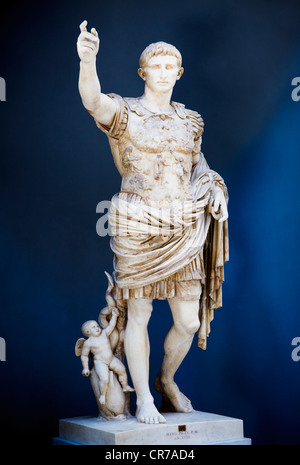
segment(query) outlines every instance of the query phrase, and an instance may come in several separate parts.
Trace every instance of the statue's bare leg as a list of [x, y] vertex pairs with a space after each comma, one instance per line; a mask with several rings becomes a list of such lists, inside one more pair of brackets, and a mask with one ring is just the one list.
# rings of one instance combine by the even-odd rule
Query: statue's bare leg
[[128, 319], [125, 334], [124, 346], [129, 370], [137, 397], [137, 404], [136, 417], [138, 421], [145, 423], [165, 423], [166, 421], [162, 415], [158, 411], [154, 405], [153, 399], [149, 387], [149, 361], [150, 349], [147, 326], [152, 312], [152, 299], [128, 299]]
[[108, 387], [109, 377], [109, 370], [107, 365], [101, 362], [95, 361], [94, 360], [95, 369], [99, 379], [99, 383], [100, 395], [99, 400], [100, 404], [104, 405], [106, 401], [106, 395]]
[[135, 390], [128, 385], [128, 380], [126, 371], [125, 367], [121, 361], [116, 357], [114, 356], [109, 366], [109, 367], [118, 377], [120, 383], [124, 392], [132, 392]]
[[174, 324], [169, 331], [165, 339], [164, 346], [165, 352], [160, 371], [155, 381], [155, 386], [156, 390], [168, 398], [177, 412], [192, 412], [193, 408], [188, 398], [181, 393], [177, 385], [174, 381], [174, 375], [188, 352], [191, 346], [194, 335], [199, 327], [199, 300], [195, 301], [183, 301], [175, 298], [168, 301], [172, 312]]

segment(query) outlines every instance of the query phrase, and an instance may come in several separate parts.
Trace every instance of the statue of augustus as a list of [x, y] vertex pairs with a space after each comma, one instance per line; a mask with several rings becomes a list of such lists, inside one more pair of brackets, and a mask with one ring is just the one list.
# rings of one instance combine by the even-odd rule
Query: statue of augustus
[[171, 100], [174, 85], [183, 73], [181, 54], [175, 47], [164, 42], [151, 43], [141, 54], [138, 73], [145, 83], [143, 96], [136, 98], [123, 98], [119, 95], [102, 93], [96, 69], [96, 57], [99, 47], [98, 32], [93, 28], [88, 33], [85, 20], [81, 25], [77, 46], [80, 59], [79, 91], [84, 106], [93, 117], [98, 127], [107, 135], [115, 164], [122, 177], [121, 190], [112, 198], [109, 219], [112, 232], [111, 247], [114, 254], [114, 299], [126, 306], [127, 318], [124, 340], [124, 347], [130, 374], [137, 398], [136, 419], [145, 423], [164, 423], [165, 419], [155, 406], [149, 387], [149, 357], [150, 347], [147, 329], [152, 310], [152, 302], [156, 299], [167, 299], [173, 316], [173, 324], [165, 338], [162, 364], [155, 381], [155, 388], [163, 395], [164, 405], [178, 412], [193, 412], [191, 402], [179, 389], [174, 380], [175, 373], [189, 351], [194, 335], [198, 331], [199, 346], [204, 349], [215, 309], [222, 305], [222, 284], [224, 280], [224, 264], [228, 260], [227, 189], [221, 176], [210, 169], [201, 151], [201, 146], [204, 123], [199, 113]]

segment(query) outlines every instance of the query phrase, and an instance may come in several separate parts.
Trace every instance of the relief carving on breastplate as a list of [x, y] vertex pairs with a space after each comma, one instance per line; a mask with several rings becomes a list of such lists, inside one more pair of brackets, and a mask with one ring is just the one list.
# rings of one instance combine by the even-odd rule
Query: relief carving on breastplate
[[140, 172], [143, 170], [142, 169], [139, 162], [142, 160], [142, 156], [140, 152], [134, 151], [132, 146], [128, 146], [130, 147], [127, 147], [122, 156], [122, 161], [126, 172]]
[[178, 162], [175, 169], [176, 173], [178, 176], [181, 182], [183, 182], [184, 175], [186, 171], [184, 164], [184, 161], [182, 156], [178, 161]]
[[179, 151], [183, 153], [188, 153], [193, 149], [194, 137], [191, 125], [186, 122], [184, 123], [178, 118], [168, 115], [163, 114], [159, 115], [153, 115], [146, 117], [140, 117], [133, 122], [130, 131], [131, 136], [134, 146], [144, 152], [150, 152], [154, 153], [170, 151]]
[[177, 156], [175, 159], [175, 172], [179, 179], [180, 183], [184, 183], [185, 182], [189, 179], [191, 170], [191, 163], [189, 159], [188, 161], [186, 156]]
[[161, 179], [162, 181], [162, 176], [164, 172], [164, 167], [171, 166], [172, 162], [170, 158], [170, 154], [162, 154], [160, 153], [155, 156], [154, 171], [154, 179], [157, 180]]
[[[174, 112], [170, 114], [151, 114], [139, 113], [135, 110], [130, 115], [126, 132], [121, 145], [122, 163], [124, 169], [122, 187], [123, 192], [134, 192], [142, 195], [145, 201], [164, 203], [173, 202], [185, 195], [189, 194], [190, 186], [191, 160], [195, 136], [191, 121], [187, 118], [183, 120]], [[158, 198], [158, 185], [160, 190], [161, 198]], [[172, 185], [172, 194], [168, 194]]]
[[146, 182], [146, 181], [145, 177], [139, 174], [134, 174], [130, 177], [129, 182], [131, 188], [130, 191], [133, 192], [137, 193], [146, 191], [147, 190], [151, 190], [151, 186], [149, 186]]

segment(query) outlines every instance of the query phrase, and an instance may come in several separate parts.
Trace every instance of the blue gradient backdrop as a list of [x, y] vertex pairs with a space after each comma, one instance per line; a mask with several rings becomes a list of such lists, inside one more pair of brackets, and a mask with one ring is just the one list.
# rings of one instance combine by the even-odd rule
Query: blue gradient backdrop
[[[80, 360], [75, 357], [74, 348], [83, 321], [96, 317], [105, 303], [106, 278], [103, 270], [112, 271], [112, 254], [109, 247], [109, 237], [100, 238], [96, 233], [96, 205], [102, 200], [109, 200], [120, 187], [120, 179], [111, 157], [108, 142], [82, 106], [77, 87], [79, 63], [75, 46], [80, 22], [85, 19], [98, 30], [101, 39], [98, 66], [103, 92], [114, 92], [124, 96], [140, 96], [144, 86], [137, 73], [139, 53], [151, 42], [162, 40], [175, 44], [182, 53], [185, 73], [174, 89], [173, 99], [201, 113], [205, 122], [203, 151], [210, 165], [224, 177], [230, 193], [230, 262], [226, 265], [223, 308], [216, 311], [206, 352], [197, 348], [196, 340], [177, 376], [183, 391], [192, 398], [195, 409], [243, 418], [246, 437], [252, 437], [254, 444], [300, 444], [300, 404], [299, 399], [300, 363], [292, 360], [292, 338], [300, 336], [299, 287], [299, 232], [300, 102], [291, 100], [292, 78], [300, 75], [300, 7], [298, 1], [202, 0], [137, 2], [120, 0], [79, 2], [16, 2], [2, 14], [0, 36], [0, 75], [6, 79], [8, 101], [0, 103], [1, 133], [1, 216], [0, 220], [1, 274], [0, 336], [7, 340], [7, 362], [0, 362], [0, 411], [10, 436], [27, 439], [34, 437], [48, 445], [57, 432], [59, 418], [96, 414], [96, 406], [88, 380], [81, 376]], [[154, 380], [161, 361], [163, 339], [172, 321], [166, 302], [156, 302], [150, 323], [151, 359], [150, 383]]]

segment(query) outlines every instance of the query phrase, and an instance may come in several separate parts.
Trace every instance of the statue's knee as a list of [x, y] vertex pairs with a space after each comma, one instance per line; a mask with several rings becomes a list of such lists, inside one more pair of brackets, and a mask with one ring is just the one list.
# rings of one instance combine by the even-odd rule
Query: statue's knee
[[134, 322], [134, 323], [139, 325], [143, 325], [147, 324], [150, 318], [152, 311], [153, 306], [152, 305], [152, 300], [148, 299], [131, 299], [128, 303], [128, 323]]
[[105, 374], [101, 373], [103, 374], [99, 377], [99, 381], [101, 389], [106, 389], [108, 386], [109, 382], [109, 378], [108, 374]]
[[177, 328], [180, 332], [189, 336], [193, 336], [198, 330], [200, 326], [200, 323], [198, 318], [196, 318], [187, 322], [181, 322], [181, 324], [177, 326]]
[[198, 320], [191, 322], [187, 325], [186, 330], [188, 334], [193, 335], [197, 332], [200, 326], [200, 324], [199, 320]]

